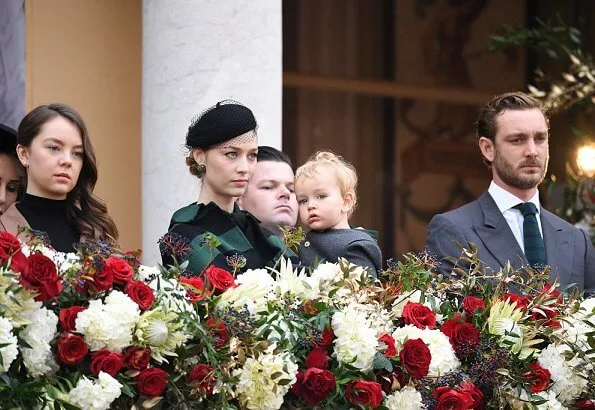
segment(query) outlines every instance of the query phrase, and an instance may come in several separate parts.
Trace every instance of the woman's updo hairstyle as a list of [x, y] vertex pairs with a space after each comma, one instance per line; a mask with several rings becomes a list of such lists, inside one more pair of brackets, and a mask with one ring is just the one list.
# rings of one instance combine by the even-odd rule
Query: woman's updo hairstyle
[[185, 161], [189, 168], [192, 175], [202, 178], [206, 170], [204, 164], [198, 164], [195, 160], [192, 154], [192, 149], [197, 148], [205, 150], [213, 146], [247, 133], [251, 131], [255, 133], [258, 126], [255, 118], [251, 110], [242, 104], [232, 100], [224, 100], [209, 108], [193, 119], [188, 131], [186, 138], [186, 146], [190, 151]]

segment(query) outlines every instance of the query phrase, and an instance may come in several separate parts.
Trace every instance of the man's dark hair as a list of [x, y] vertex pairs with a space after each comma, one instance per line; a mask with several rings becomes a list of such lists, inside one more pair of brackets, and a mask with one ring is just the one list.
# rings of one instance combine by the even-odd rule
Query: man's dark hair
[[293, 169], [292, 163], [290, 157], [285, 153], [275, 148], [268, 146], [258, 146], [257, 162], [263, 161], [267, 161], [282, 162], [286, 163]]
[[505, 110], [515, 110], [538, 109], [542, 111], [549, 128], [549, 119], [547, 111], [542, 102], [536, 98], [522, 92], [517, 91], [496, 96], [482, 107], [475, 126], [475, 133], [477, 138], [484, 137], [494, 141], [497, 132], [496, 121], [498, 116]]
[[[497, 117], [506, 110], [518, 110], [539, 109], [544, 116], [549, 129], [549, 118], [547, 110], [543, 103], [538, 99], [528, 94], [518, 91], [498, 95], [493, 98], [481, 108], [478, 118], [475, 124], [475, 135], [477, 139], [484, 137], [489, 139], [494, 143], [497, 132], [497, 124], [496, 126]], [[491, 162], [484, 158], [486, 165], [491, 166]]]

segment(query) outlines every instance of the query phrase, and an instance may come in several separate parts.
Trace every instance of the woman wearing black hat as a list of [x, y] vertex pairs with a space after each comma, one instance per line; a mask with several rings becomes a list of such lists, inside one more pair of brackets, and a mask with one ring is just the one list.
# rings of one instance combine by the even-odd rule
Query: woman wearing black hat
[[2, 215], [7, 208], [17, 200], [21, 191], [22, 183], [18, 166], [18, 159], [16, 151], [16, 131], [4, 124], [0, 124], [0, 215]]
[[[257, 161], [258, 142], [256, 133], [257, 123], [251, 110], [237, 102], [223, 101], [210, 108], [194, 120], [189, 128], [185, 143], [190, 152], [186, 160], [191, 173], [202, 180], [201, 189], [197, 202], [189, 205], [175, 212], [171, 219], [169, 231], [180, 235], [190, 241], [191, 252], [188, 258], [189, 264], [187, 270], [199, 276], [207, 266], [211, 265], [231, 271], [231, 260], [245, 259], [245, 264], [241, 270], [259, 268], [273, 265], [285, 248], [282, 242], [273, 234], [262, 230], [257, 219], [247, 212], [240, 210], [235, 201], [244, 193]], [[215, 248], [211, 248], [203, 235], [208, 233], [215, 235], [221, 243]], [[162, 248], [163, 264], [171, 263], [170, 250]]]
[[[0, 231], [6, 231], [18, 235], [21, 227], [29, 227], [33, 230], [47, 234], [51, 247], [62, 252], [70, 252], [74, 250], [74, 244], [87, 240], [100, 240], [117, 249], [118, 232], [114, 222], [107, 212], [106, 206], [93, 192], [97, 178], [97, 167], [94, 153], [84, 121], [75, 110], [65, 104], [50, 104], [36, 107], [24, 117], [18, 128], [16, 148], [19, 160], [26, 171], [27, 183], [26, 192], [20, 201], [13, 204], [0, 216]], [[21, 231], [20, 238], [27, 240], [26, 233]]]

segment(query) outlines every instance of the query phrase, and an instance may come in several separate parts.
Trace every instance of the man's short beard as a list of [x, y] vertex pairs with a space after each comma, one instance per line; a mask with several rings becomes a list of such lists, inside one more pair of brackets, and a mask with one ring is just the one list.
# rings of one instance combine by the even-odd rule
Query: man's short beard
[[[524, 176], [520, 174], [520, 172], [515, 170], [512, 164], [511, 164], [499, 154], [497, 149], [495, 155], [492, 165], [496, 173], [504, 183], [512, 187], [525, 190], [535, 188], [542, 182], [546, 174], [549, 158], [546, 159], [542, 172], [543, 173], [530, 176]], [[524, 160], [519, 166], [537, 165], [541, 167], [541, 163], [537, 160]]]

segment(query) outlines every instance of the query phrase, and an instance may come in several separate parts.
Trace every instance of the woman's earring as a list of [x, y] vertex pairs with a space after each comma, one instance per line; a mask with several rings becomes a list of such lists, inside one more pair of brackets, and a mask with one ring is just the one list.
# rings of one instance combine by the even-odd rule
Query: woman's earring
[[201, 177], [206, 173], [206, 165], [204, 164], [197, 164], [197, 168], [198, 176]]

